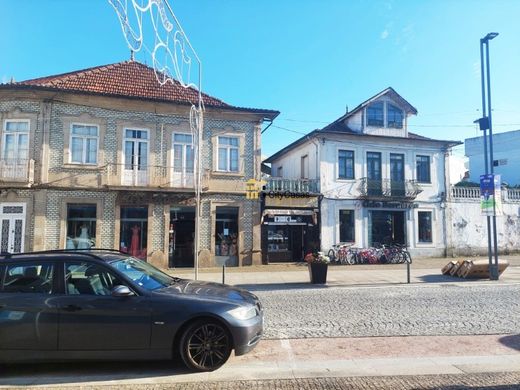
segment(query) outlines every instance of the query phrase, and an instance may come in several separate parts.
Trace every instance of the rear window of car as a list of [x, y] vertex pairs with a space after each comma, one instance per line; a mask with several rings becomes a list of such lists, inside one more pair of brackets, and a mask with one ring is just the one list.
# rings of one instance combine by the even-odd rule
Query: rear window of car
[[47, 262], [36, 262], [12, 263], [3, 265], [5, 270], [0, 287], [0, 292], [7, 293], [39, 293], [48, 294], [52, 293], [53, 282], [54, 264]]

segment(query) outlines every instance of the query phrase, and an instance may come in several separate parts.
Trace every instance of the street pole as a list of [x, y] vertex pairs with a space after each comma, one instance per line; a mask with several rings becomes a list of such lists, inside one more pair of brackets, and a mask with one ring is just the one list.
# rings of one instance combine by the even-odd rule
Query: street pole
[[[488, 111], [489, 125], [489, 144], [490, 156], [489, 160], [490, 168], [490, 173], [494, 176], [494, 165], [493, 148], [492, 125], [491, 93], [490, 82], [489, 43], [489, 40], [487, 40], [486, 45], [486, 58], [487, 80]], [[494, 194], [493, 210], [493, 214], [492, 218], [493, 222], [493, 250], [495, 259], [495, 263], [493, 268], [492, 275], [491, 274], [493, 280], [499, 280], [498, 269], [498, 257], [497, 240], [496, 217], [496, 194]]]
[[[489, 41], [498, 36], [498, 33], [488, 33], [485, 37], [480, 40], [481, 70], [482, 96], [482, 110], [483, 112], [481, 128], [484, 132], [483, 138], [484, 143], [485, 174], [494, 175], [493, 158], [492, 120], [490, 76], [489, 51]], [[493, 189], [493, 206], [492, 225], [491, 222], [491, 217], [487, 214], [488, 246], [489, 273], [491, 280], [498, 280], [498, 251], [496, 227], [496, 193]], [[484, 43], [486, 46], [486, 74], [484, 71]], [[489, 159], [488, 159], [487, 136], [486, 129], [489, 129]], [[487, 81], [487, 108], [486, 105], [486, 91], [485, 74]], [[495, 262], [493, 265], [493, 255], [494, 254]], [[493, 247], [492, 244], [492, 234], [493, 236]]]

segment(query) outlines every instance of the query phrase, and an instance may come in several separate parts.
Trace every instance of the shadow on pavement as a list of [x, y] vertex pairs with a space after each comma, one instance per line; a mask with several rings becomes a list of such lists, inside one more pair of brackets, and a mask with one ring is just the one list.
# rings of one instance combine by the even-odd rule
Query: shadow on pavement
[[286, 290], [307, 289], [326, 288], [333, 287], [326, 284], [297, 283], [293, 282], [287, 283], [270, 283], [248, 284], [237, 284], [233, 286], [243, 288], [249, 291], [275, 291]]
[[54, 385], [72, 383], [109, 381], [152, 378], [176, 375], [191, 374], [180, 362], [168, 361], [128, 361], [126, 362], [80, 362], [28, 364], [6, 364], [0, 365], [0, 386]]
[[501, 343], [507, 347], [520, 351], [520, 334], [518, 335], [513, 335], [505, 336], [500, 338], [499, 341]]
[[432, 274], [428, 275], [424, 275], [417, 278], [423, 282], [430, 283], [446, 283], [455, 282], [459, 283], [464, 282], [472, 282], [480, 280], [486, 280], [488, 279], [464, 278], [463, 278], [451, 276], [439, 274]]

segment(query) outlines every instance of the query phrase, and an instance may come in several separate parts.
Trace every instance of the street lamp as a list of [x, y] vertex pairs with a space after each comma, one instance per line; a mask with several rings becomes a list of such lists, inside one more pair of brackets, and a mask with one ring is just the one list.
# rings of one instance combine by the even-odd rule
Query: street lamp
[[[493, 153], [492, 122], [492, 117], [490, 85], [489, 45], [489, 41], [500, 35], [496, 32], [490, 32], [484, 38], [480, 39], [481, 72], [482, 94], [482, 109], [483, 117], [478, 120], [480, 126], [480, 130], [483, 130], [485, 169], [485, 174], [494, 174]], [[498, 270], [497, 235], [496, 232], [496, 200], [493, 196], [493, 208], [492, 223], [493, 227], [491, 231], [491, 218], [487, 214], [488, 249], [489, 267], [490, 279], [495, 280], [499, 279]], [[489, 160], [488, 157], [487, 136], [486, 132], [489, 128]], [[486, 92], [485, 73], [484, 68], [486, 68], [487, 90], [487, 108], [486, 105]], [[485, 48], [486, 66], [484, 66], [484, 44]], [[493, 251], [492, 249], [491, 238], [493, 235]], [[493, 263], [492, 254], [494, 253], [495, 262]], [[487, 117], [486, 114], [486, 107], [487, 109]]]

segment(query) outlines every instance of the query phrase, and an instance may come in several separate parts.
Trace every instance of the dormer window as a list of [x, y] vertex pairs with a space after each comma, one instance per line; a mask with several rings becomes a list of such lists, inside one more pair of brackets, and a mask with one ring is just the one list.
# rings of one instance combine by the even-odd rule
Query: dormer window
[[390, 128], [396, 128], [400, 129], [403, 128], [403, 111], [394, 105], [388, 104], [387, 107], [387, 127]]
[[367, 111], [367, 126], [384, 127], [384, 102], [376, 102], [368, 106]]

